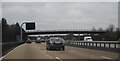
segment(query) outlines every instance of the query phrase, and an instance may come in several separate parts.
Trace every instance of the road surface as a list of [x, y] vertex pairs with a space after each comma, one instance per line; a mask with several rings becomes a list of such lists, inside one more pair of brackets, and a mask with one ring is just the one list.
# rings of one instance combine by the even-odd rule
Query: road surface
[[7, 59], [55, 59], [61, 61], [65, 59], [102, 59], [100, 60], [105, 59], [110, 59], [108, 60], [118, 59], [118, 53], [111, 52], [105, 51], [94, 50], [90, 49], [80, 48], [68, 46], [64, 47], [66, 48], [65, 51], [55, 50], [46, 50], [45, 43], [40, 43], [42, 44], [38, 43], [25, 44], [27, 43], [23, 44], [17, 47], [4, 56], [1, 58], [3, 58], [2, 61], [6, 60]]

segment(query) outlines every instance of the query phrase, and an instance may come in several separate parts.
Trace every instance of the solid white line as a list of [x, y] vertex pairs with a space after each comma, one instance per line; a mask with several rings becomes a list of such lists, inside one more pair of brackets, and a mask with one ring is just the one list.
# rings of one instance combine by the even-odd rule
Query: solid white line
[[22, 44], [12, 50], [2, 57], [1, 56], [0, 61], [4, 58], [11, 53], [16, 49], [22, 46], [23, 45], [25, 44]]
[[108, 59], [113, 59], [108, 57], [103, 56], [101, 56], [101, 58]]
[[59, 60], [62, 61], [59, 57], [58, 57], [55, 58]]
[[58, 57], [56, 57], [56, 59], [61, 59]]
[[1, 60], [5, 57], [1, 57], [0, 60], [1, 61], [3, 61]]

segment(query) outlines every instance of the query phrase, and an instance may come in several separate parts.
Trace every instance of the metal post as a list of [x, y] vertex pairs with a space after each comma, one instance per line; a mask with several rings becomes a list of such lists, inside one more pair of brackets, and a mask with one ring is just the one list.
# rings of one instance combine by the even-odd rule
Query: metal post
[[21, 42], [23, 40], [22, 37], [22, 28], [23, 24], [27, 23], [25, 22], [24, 21], [21, 25], [21, 29], [20, 27], [21, 33]]

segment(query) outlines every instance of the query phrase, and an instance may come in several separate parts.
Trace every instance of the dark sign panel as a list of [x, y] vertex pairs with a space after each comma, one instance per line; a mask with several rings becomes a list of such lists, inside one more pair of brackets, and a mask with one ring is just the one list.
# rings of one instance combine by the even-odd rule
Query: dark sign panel
[[35, 30], [35, 22], [30, 22], [32, 23], [26, 23], [26, 30]]

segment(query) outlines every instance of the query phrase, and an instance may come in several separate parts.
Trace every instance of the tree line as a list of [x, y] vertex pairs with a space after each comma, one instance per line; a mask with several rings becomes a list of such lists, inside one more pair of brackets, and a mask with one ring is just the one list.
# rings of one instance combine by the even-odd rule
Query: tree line
[[[21, 40], [17, 40], [17, 36], [20, 36], [20, 28], [21, 28], [18, 22], [15, 24], [10, 25], [8, 24], [6, 19], [4, 18], [3, 17], [0, 24], [2, 24], [2, 40], [3, 44], [5, 42], [16, 42]], [[110, 24], [106, 29], [100, 28], [96, 29], [94, 26], [91, 30], [92, 31], [103, 31], [106, 33], [104, 34], [96, 34], [98, 35], [94, 34], [91, 34], [91, 36], [93, 37], [93, 41], [94, 40], [98, 41], [96, 40], [100, 41], [98, 40], [103, 41], [112, 41], [119, 40], [120, 38], [120, 29], [118, 28], [114, 28], [116, 27], [112, 24]], [[25, 35], [25, 31], [26, 30], [22, 29], [23, 33], [23, 40], [27, 40], [27, 35]]]
[[[3, 17], [1, 21], [2, 27], [2, 41], [3, 43], [8, 42], [19, 42], [20, 41], [18, 37], [19, 35], [20, 37], [20, 26], [18, 22], [15, 24], [10, 25], [8, 24], [6, 19], [4, 18]], [[25, 31], [26, 30], [22, 29], [23, 33], [23, 40], [26, 40], [27, 35], [25, 35]]]
[[112, 24], [109, 24], [111, 25], [107, 25], [109, 26], [104, 29], [102, 28], [101, 27], [97, 29], [98, 28], [93, 27], [90, 31], [95, 32], [104, 32], [106, 33], [94, 34], [95, 33], [91, 34], [85, 34], [81, 36], [80, 37], [80, 33], [78, 36], [74, 36], [73, 33], [69, 34], [65, 37], [62, 37], [66, 40], [79, 40], [83, 41], [85, 36], [92, 36], [93, 40], [96, 41], [116, 41], [120, 40], [120, 29], [118, 28], [114, 28], [116, 27]]
[[92, 36], [94, 40], [107, 41], [112, 41], [119, 40], [120, 38], [120, 29], [118, 28], [114, 28], [116, 27], [112, 24], [108, 25], [109, 26], [105, 29], [101, 28], [96, 29], [94, 26], [91, 31], [104, 31], [105, 33], [106, 34], [93, 35], [92, 33]]

